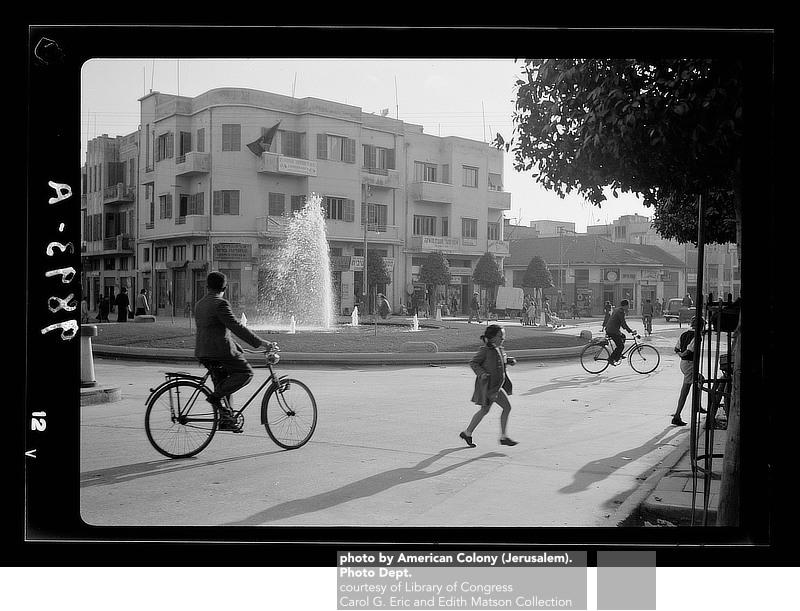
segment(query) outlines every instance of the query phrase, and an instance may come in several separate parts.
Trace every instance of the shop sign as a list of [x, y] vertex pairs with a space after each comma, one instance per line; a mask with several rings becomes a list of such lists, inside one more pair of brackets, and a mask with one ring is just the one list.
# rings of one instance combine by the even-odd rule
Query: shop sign
[[422, 236], [421, 247], [423, 249], [441, 250], [448, 249], [459, 248], [460, 243], [458, 238], [427, 236]]
[[317, 174], [317, 165], [314, 161], [282, 156], [278, 160], [278, 170], [283, 173], [295, 174], [315, 177]]
[[607, 268], [603, 269], [602, 276], [604, 281], [609, 282], [618, 282], [620, 279], [620, 268]]
[[252, 259], [251, 244], [223, 243], [215, 243], [213, 254], [215, 261], [245, 261]]
[[330, 267], [332, 271], [351, 271], [351, 256], [330, 256]]

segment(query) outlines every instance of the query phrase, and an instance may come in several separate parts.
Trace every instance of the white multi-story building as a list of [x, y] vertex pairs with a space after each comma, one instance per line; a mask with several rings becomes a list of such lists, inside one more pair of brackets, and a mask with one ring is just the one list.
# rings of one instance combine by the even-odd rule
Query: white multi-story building
[[362, 111], [359, 107], [313, 98], [300, 99], [249, 89], [214, 89], [193, 98], [153, 92], [141, 98], [141, 119], [138, 140], [138, 191], [131, 218], [135, 224], [135, 274], [119, 283], [149, 289], [156, 314], [188, 315], [205, 290], [205, 277], [210, 270], [221, 270], [229, 277], [229, 298], [237, 310], [245, 311], [256, 301], [261, 275], [270, 265], [270, 252], [283, 241], [286, 217], [314, 193], [323, 200], [337, 307], [343, 315], [364, 298], [363, 277], [365, 247], [384, 256], [392, 282], [377, 287], [396, 308], [427, 291], [417, 280], [419, 268], [431, 250], [443, 251], [451, 265], [452, 283], [446, 290], [464, 305], [472, 291], [471, 274], [477, 260], [487, 251], [495, 253], [500, 261], [508, 254], [508, 244], [503, 239], [503, 211], [511, 208], [510, 194], [503, 191], [503, 153], [489, 144], [456, 137], [441, 138], [425, 134], [421, 126]]

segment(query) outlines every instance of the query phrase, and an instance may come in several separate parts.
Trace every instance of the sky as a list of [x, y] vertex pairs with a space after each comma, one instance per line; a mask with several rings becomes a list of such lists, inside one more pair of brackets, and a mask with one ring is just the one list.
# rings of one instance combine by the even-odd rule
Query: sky
[[[498, 132], [508, 141], [513, 135], [515, 84], [523, 65], [513, 59], [328, 59], [189, 59], [89, 59], [81, 69], [81, 166], [85, 161], [86, 141], [99, 135], [124, 136], [137, 130], [139, 122], [139, 99], [150, 91], [193, 97], [214, 88], [225, 87], [250, 88], [299, 98], [312, 97], [349, 104], [377, 114], [388, 109], [388, 116], [423, 126], [425, 133], [440, 136], [458, 136], [489, 143]], [[512, 207], [505, 214], [512, 222], [527, 225], [536, 220], [574, 221], [577, 232], [584, 232], [587, 225], [608, 224], [620, 216], [630, 214], [653, 215], [634, 194], [621, 194], [618, 199], [610, 195], [601, 208], [589, 204], [576, 194], [563, 199], [539, 186], [530, 175], [513, 170], [513, 154], [505, 153], [504, 190], [511, 193]]]

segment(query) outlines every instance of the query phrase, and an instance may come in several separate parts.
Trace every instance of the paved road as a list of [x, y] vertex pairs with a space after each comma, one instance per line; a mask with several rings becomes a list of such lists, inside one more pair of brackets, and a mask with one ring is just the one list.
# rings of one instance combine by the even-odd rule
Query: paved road
[[162, 380], [164, 370], [197, 370], [193, 366], [95, 359], [96, 378], [100, 384], [122, 387], [122, 401], [81, 407], [81, 516], [88, 524], [123, 526], [235, 525], [406, 526], [577, 526], [614, 525], [620, 521], [619, 510], [660, 462], [684, 440], [689, 430], [669, 426], [681, 377], [677, 358], [670, 350], [679, 332], [677, 324], [658, 323], [650, 342], [662, 349], [662, 363], [652, 375], [635, 374], [626, 363], [597, 376], [584, 373], [576, 359], [521, 363], [509, 370], [514, 383], [509, 434], [520, 442], [515, 448], [498, 445], [499, 409], [495, 408], [474, 433], [477, 448], [467, 448], [458, 436], [476, 408], [469, 402], [474, 376], [467, 365], [391, 367], [283, 367], [314, 390], [320, 409], [318, 428], [312, 440], [300, 450], [284, 451], [273, 444], [258, 421], [258, 410], [250, 408], [243, 435], [218, 434], [204, 452], [190, 459], [168, 460], [150, 446], [142, 427], [148, 388]]

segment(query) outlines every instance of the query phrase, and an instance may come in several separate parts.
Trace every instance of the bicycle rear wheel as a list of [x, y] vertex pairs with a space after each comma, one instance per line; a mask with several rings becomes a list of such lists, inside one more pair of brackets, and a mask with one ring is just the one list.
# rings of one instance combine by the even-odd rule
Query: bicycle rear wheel
[[265, 395], [262, 405], [262, 421], [270, 438], [279, 446], [286, 449], [296, 449], [306, 444], [314, 433], [317, 421], [317, 408], [315, 399], [309, 388], [300, 381], [292, 379], [282, 379], [279, 386], [272, 386], [269, 392]]
[[601, 373], [608, 367], [611, 355], [607, 346], [600, 344], [589, 344], [581, 351], [580, 360], [582, 366], [588, 373], [597, 374]]
[[189, 380], [177, 380], [166, 384], [154, 393], [148, 402], [145, 418], [145, 429], [149, 441], [158, 452], [170, 458], [185, 458], [195, 455], [204, 449], [211, 441], [217, 429], [218, 416], [216, 407], [205, 400], [210, 394], [209, 388]]
[[655, 347], [648, 345], [638, 345], [632, 349], [628, 356], [629, 362], [633, 370], [641, 374], [646, 374], [654, 371], [660, 362], [660, 354]]

